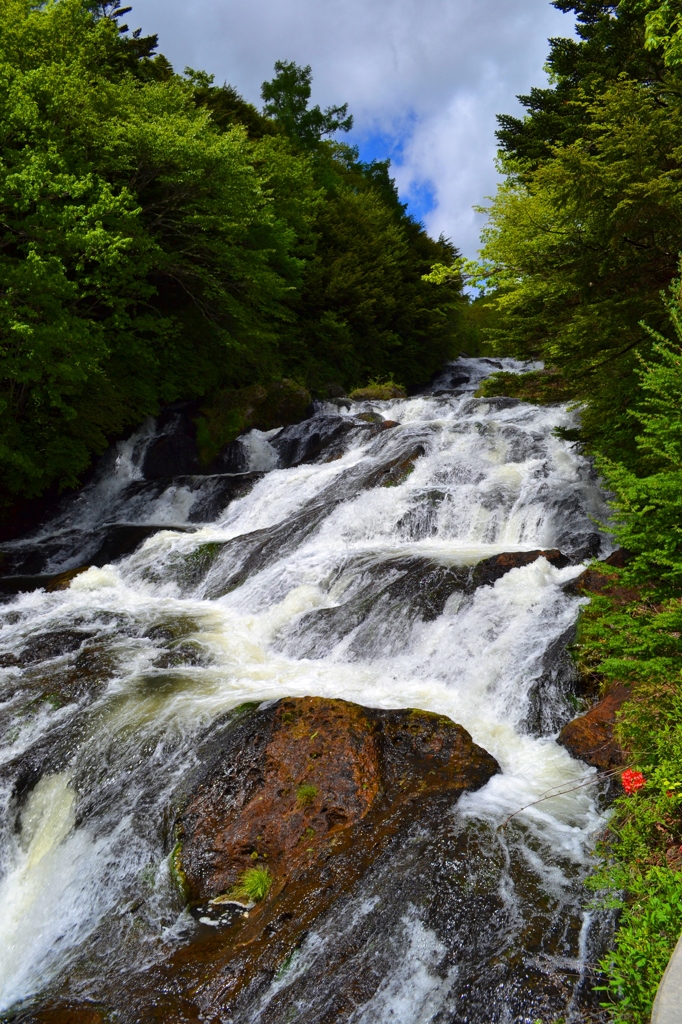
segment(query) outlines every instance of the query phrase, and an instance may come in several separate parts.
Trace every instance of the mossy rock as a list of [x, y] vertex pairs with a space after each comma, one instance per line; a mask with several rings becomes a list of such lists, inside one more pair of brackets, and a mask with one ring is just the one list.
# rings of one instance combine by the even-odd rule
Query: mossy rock
[[224, 447], [236, 439], [240, 433], [253, 429], [265, 431], [299, 422], [304, 417], [311, 400], [310, 394], [304, 386], [290, 379], [284, 379], [265, 385], [256, 384], [244, 389], [225, 389], [206, 400], [200, 409], [197, 421], [197, 440], [200, 460], [203, 466], [209, 465]]
[[403, 399], [407, 397], [405, 389], [399, 385], [393, 382], [387, 382], [368, 385], [367, 387], [356, 389], [350, 393], [349, 398], [356, 401], [385, 401], [399, 399]]

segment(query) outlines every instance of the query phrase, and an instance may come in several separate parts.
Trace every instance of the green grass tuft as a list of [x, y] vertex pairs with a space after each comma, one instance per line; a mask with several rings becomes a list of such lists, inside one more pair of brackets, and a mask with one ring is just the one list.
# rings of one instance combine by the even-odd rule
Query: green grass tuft
[[241, 876], [238, 882], [231, 892], [232, 896], [237, 899], [247, 899], [252, 902], [259, 902], [266, 897], [272, 885], [273, 879], [268, 868], [264, 867], [255, 867], [246, 870]]

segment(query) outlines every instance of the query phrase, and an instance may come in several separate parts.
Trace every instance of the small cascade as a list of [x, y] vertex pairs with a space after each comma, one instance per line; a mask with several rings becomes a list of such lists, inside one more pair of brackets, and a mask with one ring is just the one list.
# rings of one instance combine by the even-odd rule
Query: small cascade
[[[593, 963], [610, 924], [585, 908], [591, 844], [603, 821], [595, 787], [581, 785], [594, 773], [554, 741], [559, 728], [572, 716], [573, 667], [566, 652], [582, 602], [567, 587], [588, 558], [609, 554], [609, 541], [594, 525], [607, 515], [592, 465], [554, 432], [574, 422], [564, 406], [535, 407], [509, 398], [475, 398], [478, 383], [497, 368], [521, 373], [529, 366], [512, 361], [460, 358], [423, 393], [405, 401], [317, 403], [310, 418], [290, 428], [242, 436], [222, 455], [224, 472], [202, 472], [186, 442], [182, 410], [143, 428], [104, 457], [91, 481], [30, 536], [2, 545], [0, 624], [0, 926], [0, 1013], [63, 1000], [113, 1006], [126, 1022], [126, 992], [141, 991], [156, 967], [196, 937], [202, 926], [186, 909], [170, 869], [174, 822], [208, 751], [220, 742], [237, 706], [305, 695], [341, 698], [374, 708], [418, 708], [447, 715], [496, 758], [503, 772], [444, 812], [425, 811], [401, 843], [388, 847], [345, 900], [324, 914], [277, 976], [253, 983], [231, 1010], [233, 1024], [343, 1021], [349, 1024], [482, 1023], [582, 1018]], [[77, 568], [68, 588], [54, 587], [57, 575]], [[502, 566], [497, 556], [532, 553]]]

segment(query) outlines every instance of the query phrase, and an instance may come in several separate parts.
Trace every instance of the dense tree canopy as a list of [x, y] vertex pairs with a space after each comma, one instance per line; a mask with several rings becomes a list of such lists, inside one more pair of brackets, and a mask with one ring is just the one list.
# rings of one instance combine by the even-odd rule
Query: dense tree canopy
[[216, 389], [295, 375], [315, 389], [332, 382], [355, 387], [372, 375], [392, 373], [408, 385], [421, 384], [454, 349], [462, 301], [459, 281], [453, 280], [447, 294], [420, 279], [433, 262], [456, 256], [448, 242], [435, 242], [404, 212], [384, 164], [363, 165], [354, 150], [325, 137], [351, 126], [346, 107], [309, 108], [311, 69], [278, 62], [274, 81], [263, 86], [266, 107], [261, 114], [228, 86], [215, 86], [210, 75], [190, 69], [179, 76], [156, 50], [156, 38], [127, 30], [120, 6], [89, 0], [5, 0], [0, 27], [0, 414], [0, 471], [5, 482], [4, 499], [41, 493], [48, 485], [72, 486], [98, 450], [165, 402], [202, 396]]
[[677, 73], [667, 68], [661, 48], [647, 45], [645, 4], [559, 1], [554, 5], [577, 12], [578, 40], [551, 40], [550, 67], [553, 84], [522, 99], [528, 111], [524, 119], [500, 118], [501, 166], [506, 178], [491, 206], [484, 240], [482, 265], [472, 270], [489, 288], [498, 289], [498, 302], [506, 317], [497, 343], [542, 358], [560, 369], [575, 396], [585, 404], [581, 436], [591, 448], [637, 465], [640, 455], [635, 442], [636, 425], [627, 410], [637, 383], [638, 356], [648, 354], [652, 342], [640, 321], [663, 331], [668, 316], [660, 295], [675, 274], [682, 243], [682, 107]]

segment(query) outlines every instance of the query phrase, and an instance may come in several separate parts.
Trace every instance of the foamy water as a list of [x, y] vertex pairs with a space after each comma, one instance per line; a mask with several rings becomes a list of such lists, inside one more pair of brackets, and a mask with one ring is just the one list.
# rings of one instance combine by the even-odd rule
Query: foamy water
[[[126, 956], [154, 962], [193, 928], [170, 884], [166, 862], [169, 828], [182, 786], [201, 759], [201, 741], [229, 710], [242, 703], [302, 695], [339, 697], [377, 708], [416, 707], [446, 714], [498, 759], [503, 773], [459, 802], [459, 818], [495, 825], [554, 789], [561, 793], [589, 777], [590, 771], [554, 742], [559, 723], [570, 716], [561, 686], [548, 679], [548, 650], [575, 624], [580, 602], [564, 590], [598, 540], [592, 517], [604, 516], [603, 502], [589, 463], [552, 432], [574, 421], [564, 408], [472, 398], [473, 387], [490, 368], [478, 360], [459, 360], [471, 383], [455, 390], [370, 406], [399, 425], [372, 437], [362, 431], [336, 459], [278, 470], [272, 432], [245, 438], [251, 469], [265, 473], [250, 492], [192, 531], [159, 530], [130, 557], [77, 575], [67, 591], [25, 593], [0, 609], [0, 650], [4, 655], [0, 760], [4, 812], [0, 843], [0, 1009], [6, 1009], [73, 974], [74, 991], [97, 997], [98, 971], [125, 971]], [[405, 965], [387, 974], [369, 1001], [346, 1019], [362, 1024], [432, 1020], [457, 988], [456, 967], [436, 970], [443, 941], [408, 908], [397, 929]], [[548, 891], [565, 891], [589, 862], [589, 840], [600, 820], [590, 787], [582, 787], [531, 806], [517, 817], [529, 837], [525, 861]], [[149, 425], [111, 457], [111, 464], [56, 524], [62, 530], [90, 529], [114, 510], [120, 519], [182, 525], [190, 514], [192, 489], [186, 483], [126, 502], [126, 494], [154, 428]], [[500, 552], [554, 547], [573, 556], [574, 564], [559, 570], [542, 558], [472, 592], [455, 588], [427, 615], [416, 583], [422, 566], [455, 571]], [[368, 486], [371, 475], [389, 460], [418, 452], [411, 471], [394, 486]], [[323, 930], [308, 940], [303, 959], [321, 955]], [[545, 729], [531, 725], [538, 699], [545, 704]], [[56, 571], [70, 561], [61, 554], [49, 566]]]

